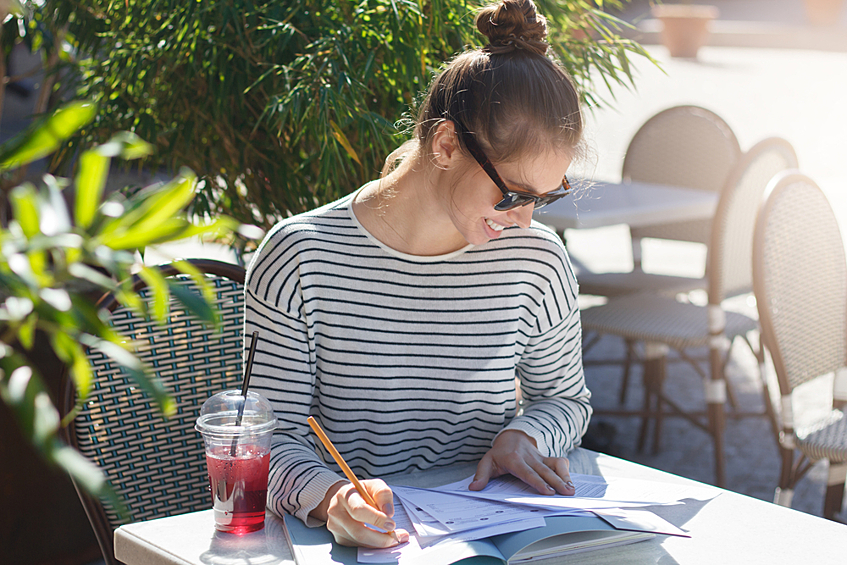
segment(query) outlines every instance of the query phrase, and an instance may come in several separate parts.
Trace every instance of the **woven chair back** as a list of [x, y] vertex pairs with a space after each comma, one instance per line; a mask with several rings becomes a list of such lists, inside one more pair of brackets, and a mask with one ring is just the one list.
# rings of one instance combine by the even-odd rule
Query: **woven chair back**
[[[724, 120], [709, 110], [696, 106], [687, 105], [667, 109], [650, 118], [636, 133], [628, 146], [623, 164], [622, 175], [624, 180], [671, 185], [718, 192], [722, 190], [729, 173], [741, 154], [739, 143], [734, 133]], [[709, 243], [710, 219], [692, 222], [670, 223], [631, 229], [632, 236], [640, 238], [647, 237]]]
[[835, 216], [827, 199], [813, 180], [797, 172], [787, 172], [774, 179], [770, 195], [758, 215], [754, 239], [753, 275], [763, 340], [771, 354], [782, 394], [787, 395], [800, 384], [843, 367], [847, 358], [847, 264], [842, 236]]
[[783, 139], [773, 137], [759, 142], [740, 158], [727, 180], [727, 185], [722, 192], [713, 221], [711, 241], [709, 247], [709, 298], [711, 304], [719, 304], [728, 297], [752, 291], [752, 246], [756, 217], [769, 181], [780, 172], [798, 167], [796, 153], [790, 144]]
[[[167, 326], [162, 327], [121, 306], [110, 305], [110, 326], [137, 343], [136, 355], [152, 368], [177, 403], [177, 413], [166, 420], [150, 399], [125, 372], [110, 359], [95, 351], [88, 353], [94, 376], [92, 391], [75, 416], [69, 429], [69, 441], [83, 454], [99, 466], [127, 506], [134, 522], [210, 508], [203, 439], [193, 428], [202, 403], [211, 395], [222, 390], [241, 388], [242, 372], [244, 269], [215, 261], [192, 261], [205, 275], [214, 292], [214, 306], [220, 314], [221, 324], [218, 329], [205, 325], [172, 299]], [[104, 503], [99, 509], [108, 535], [122, 523], [114, 508]], [[199, 292], [190, 278], [166, 266], [162, 273], [189, 289]], [[76, 400], [72, 387], [66, 387], [65, 408], [69, 409]], [[97, 530], [97, 510], [85, 507]], [[149, 301], [152, 294], [139, 283], [140, 296]], [[105, 556], [110, 550], [111, 540], [100, 540]]]

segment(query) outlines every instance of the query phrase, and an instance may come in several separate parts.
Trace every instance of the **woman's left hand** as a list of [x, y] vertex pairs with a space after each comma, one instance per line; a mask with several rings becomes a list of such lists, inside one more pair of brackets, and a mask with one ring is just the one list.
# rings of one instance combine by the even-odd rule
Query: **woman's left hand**
[[508, 430], [501, 433], [494, 442], [492, 449], [487, 452], [478, 465], [473, 481], [469, 486], [469, 490], [480, 490], [485, 487], [490, 479], [506, 474], [511, 474], [533, 487], [541, 494], [550, 495], [557, 494], [574, 496], [575, 490], [569, 474], [569, 463], [567, 458], [551, 457], [543, 457], [538, 450], [535, 441], [522, 431]]

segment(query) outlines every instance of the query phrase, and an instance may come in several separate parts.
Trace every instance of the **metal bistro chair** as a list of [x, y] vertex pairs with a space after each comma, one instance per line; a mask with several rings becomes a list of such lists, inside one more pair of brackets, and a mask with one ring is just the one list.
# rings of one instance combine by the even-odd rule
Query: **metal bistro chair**
[[[644, 342], [643, 377], [645, 390], [643, 410], [635, 412], [622, 410], [606, 411], [609, 415], [638, 415], [643, 417], [638, 448], [643, 447], [649, 420], [654, 419], [654, 449], [658, 449], [662, 418], [667, 407], [669, 414], [684, 417], [710, 434], [713, 440], [716, 484], [725, 485], [724, 445], [723, 441], [726, 393], [725, 368], [730, 358], [731, 347], [737, 337], [743, 338], [761, 361], [761, 351], [748, 340], [747, 334], [758, 327], [757, 321], [742, 314], [724, 310], [722, 306], [724, 298], [752, 290], [751, 250], [755, 215], [768, 181], [797, 159], [789, 143], [779, 138], [769, 138], [757, 144], [740, 160], [727, 180], [727, 186], [722, 192], [712, 226], [708, 268], [708, 306], [704, 307], [652, 293], [641, 293], [610, 299], [607, 304], [582, 310], [582, 324], [587, 331], [615, 335], [634, 342]], [[700, 413], [688, 413], [663, 393], [668, 348], [674, 348], [702, 377], [707, 408], [705, 424]], [[708, 347], [710, 369], [708, 373], [685, 350]], [[771, 426], [775, 426], [773, 415], [769, 412]]]
[[[742, 154], [735, 135], [727, 123], [715, 113], [699, 106], [685, 105], [663, 110], [646, 121], [633, 137], [627, 149], [622, 170], [623, 180], [676, 186], [716, 192], [722, 191], [727, 178]], [[634, 269], [630, 272], [595, 273], [583, 270], [577, 273], [581, 293], [609, 297], [643, 291], [659, 292], [672, 295], [707, 288], [707, 279], [647, 273], [642, 270], [641, 240], [646, 237], [696, 242], [708, 244], [711, 219], [689, 222], [671, 223], [630, 229]]]
[[[634, 135], [627, 149], [622, 170], [622, 180], [671, 185], [720, 193], [727, 185], [726, 180], [741, 156], [740, 144], [727, 122], [710, 110], [695, 105], [684, 105], [666, 109], [648, 119]], [[708, 244], [711, 219], [696, 221], [670, 223], [630, 229], [633, 269], [629, 272], [609, 272], [595, 273], [577, 265], [577, 278], [582, 294], [612, 297], [639, 292], [654, 292], [670, 296], [708, 288], [707, 277], [689, 277], [645, 272], [642, 267], [642, 238], [668, 239]], [[631, 369], [636, 355], [633, 341], [625, 340], [624, 368], [619, 393], [619, 404], [625, 404]], [[587, 353], [598, 340], [597, 335], [584, 346]]]
[[[94, 379], [92, 391], [73, 418], [66, 432], [68, 442], [101, 468], [128, 508], [133, 522], [211, 508], [203, 440], [193, 428], [202, 403], [211, 395], [224, 389], [240, 387], [242, 373], [244, 268], [211, 260], [190, 260], [192, 264], [206, 274], [215, 294], [214, 304], [221, 316], [220, 332], [202, 323], [172, 300], [167, 327], [161, 327], [123, 307], [111, 296], [105, 296], [100, 305], [110, 312], [110, 323], [118, 332], [139, 343], [136, 355], [152, 367], [176, 401], [177, 413], [168, 419], [163, 418], [154, 404], [118, 365], [98, 352], [90, 351]], [[113, 546], [113, 531], [122, 523], [113, 507], [89, 496], [75, 485], [108, 565], [116, 564]], [[72, 380], [63, 377], [63, 413], [68, 414], [75, 408], [76, 396]], [[161, 268], [164, 276], [176, 278], [189, 289], [197, 289], [191, 279], [167, 265]], [[150, 294], [139, 279], [135, 288], [147, 300]]]
[[[776, 408], [780, 416], [779, 442], [781, 459], [779, 484], [775, 491], [775, 503], [790, 507], [795, 486], [817, 460], [828, 459], [829, 467], [823, 515], [832, 520], [842, 507], [847, 476], [847, 356], [847, 264], [842, 236], [836, 219], [825, 196], [811, 179], [795, 171], [786, 173], [774, 179], [772, 192], [759, 214], [755, 232], [753, 256], [753, 279], [764, 343], [771, 356], [779, 385], [781, 400]], [[793, 393], [798, 386], [834, 373], [833, 409], [811, 420], [802, 411], [802, 405], [793, 401]]]

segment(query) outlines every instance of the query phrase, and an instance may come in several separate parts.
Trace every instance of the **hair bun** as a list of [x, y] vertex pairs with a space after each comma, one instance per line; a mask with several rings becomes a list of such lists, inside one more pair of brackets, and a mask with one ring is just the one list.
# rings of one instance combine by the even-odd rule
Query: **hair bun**
[[532, 0], [502, 0], [499, 2], [485, 7], [480, 10], [475, 19], [475, 23], [479, 31], [488, 38], [489, 43], [484, 49], [493, 54], [501, 54], [511, 52], [517, 49], [543, 55], [547, 52], [548, 45], [546, 41], [547, 33], [547, 27], [546, 18], [537, 12], [535, 4]]

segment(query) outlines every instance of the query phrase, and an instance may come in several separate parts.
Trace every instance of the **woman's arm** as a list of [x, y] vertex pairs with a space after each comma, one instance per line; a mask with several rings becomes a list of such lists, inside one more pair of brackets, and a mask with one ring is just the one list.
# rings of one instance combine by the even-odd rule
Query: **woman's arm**
[[569, 451], [578, 445], [587, 428], [592, 410], [589, 403], [590, 393], [585, 384], [582, 362], [582, 336], [575, 278], [564, 250], [561, 247], [559, 278], [550, 277], [561, 284], [552, 284], [543, 302], [535, 332], [528, 341], [516, 369], [525, 405], [523, 414], [515, 418], [495, 437], [491, 449], [479, 464], [474, 482], [471, 486], [474, 490], [483, 488], [490, 478], [509, 473], [520, 478], [543, 494], [573, 494], [566, 456]]

